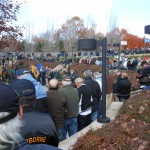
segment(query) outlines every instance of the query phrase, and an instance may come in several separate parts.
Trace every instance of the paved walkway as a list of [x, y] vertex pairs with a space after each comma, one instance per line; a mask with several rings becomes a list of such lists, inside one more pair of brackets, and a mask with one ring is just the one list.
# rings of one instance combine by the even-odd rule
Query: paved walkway
[[[102, 127], [104, 124], [97, 122], [97, 120], [95, 121], [85, 128], [79, 132], [65, 140], [61, 142], [60, 142], [58, 147], [63, 150], [69, 150], [73, 144], [77, 141], [78, 138], [85, 134], [91, 129], [95, 130], [99, 128], [103, 128]], [[114, 120], [118, 113], [118, 112], [123, 104], [122, 102], [112, 102], [112, 103], [106, 112], [106, 116], [110, 118], [112, 122], [113, 119]]]

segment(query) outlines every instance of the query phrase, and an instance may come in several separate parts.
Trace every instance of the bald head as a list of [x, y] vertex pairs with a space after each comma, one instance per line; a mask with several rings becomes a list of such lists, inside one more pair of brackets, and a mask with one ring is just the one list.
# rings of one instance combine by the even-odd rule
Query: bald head
[[59, 83], [57, 79], [51, 79], [49, 82], [49, 88], [52, 89], [58, 89], [58, 83]]

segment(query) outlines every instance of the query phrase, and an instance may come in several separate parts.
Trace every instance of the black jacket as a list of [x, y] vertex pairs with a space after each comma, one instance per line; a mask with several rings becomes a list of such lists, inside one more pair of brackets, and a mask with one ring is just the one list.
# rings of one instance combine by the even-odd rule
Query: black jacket
[[130, 98], [131, 83], [128, 79], [129, 78], [122, 78], [116, 86], [118, 87], [116, 87], [117, 89], [118, 97], [122, 97], [126, 99]]
[[92, 103], [92, 112], [94, 112], [98, 110], [98, 104], [101, 97], [101, 90], [99, 85], [97, 81], [96, 81], [91, 78], [87, 78], [86, 80], [85, 78], [84, 84], [86, 84], [90, 89], [92, 93], [93, 102]]
[[24, 107], [23, 110], [24, 111], [22, 121], [23, 119], [23, 124], [24, 124], [21, 128], [21, 134], [26, 141], [27, 143], [32, 144], [47, 144], [52, 145], [57, 147], [58, 145], [58, 139], [57, 130], [54, 122], [48, 113], [43, 113], [32, 111], [32, 108], [30, 107]]
[[77, 87], [78, 90], [80, 103], [79, 101], [79, 113], [82, 112], [86, 111], [87, 110], [91, 109], [91, 99], [92, 95], [91, 90], [87, 87], [88, 86], [84, 84], [82, 85], [78, 88]]
[[141, 71], [141, 76], [139, 77], [140, 81], [141, 86], [142, 85], [145, 85], [150, 86], [150, 66], [149, 66], [145, 68]]

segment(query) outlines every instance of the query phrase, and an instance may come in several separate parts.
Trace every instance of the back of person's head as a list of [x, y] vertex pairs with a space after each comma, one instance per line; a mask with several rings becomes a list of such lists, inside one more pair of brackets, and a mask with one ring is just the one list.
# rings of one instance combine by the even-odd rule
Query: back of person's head
[[122, 72], [121, 77], [124, 78], [128, 78], [128, 74], [126, 72]]
[[19, 117], [19, 98], [17, 94], [12, 90], [10, 86], [3, 83], [0, 83], [0, 150], [13, 150], [18, 143], [18, 146], [21, 140], [22, 142], [22, 138], [20, 134], [19, 135], [20, 128], [22, 125], [21, 121]]
[[121, 71], [117, 70], [114, 71], [114, 72], [116, 76], [119, 76], [121, 73]]
[[35, 103], [36, 97], [35, 85], [29, 80], [23, 79], [17, 79], [13, 81], [9, 84], [11, 88], [15, 91], [17, 91], [15, 92], [19, 95], [20, 101], [19, 99], [20, 105], [24, 106], [27, 105], [31, 105], [31, 106]]
[[83, 73], [84, 77], [87, 78], [92, 77], [92, 73], [91, 70], [85, 70]]
[[76, 77], [75, 82], [76, 87], [80, 87], [83, 83], [85, 81], [81, 78], [77, 78]]
[[58, 80], [54, 78], [55, 79], [51, 79], [49, 82], [49, 89], [58, 89], [59, 85], [59, 81]]
[[144, 59], [141, 63], [142, 68], [144, 65], [148, 65], [148, 62], [145, 60]]

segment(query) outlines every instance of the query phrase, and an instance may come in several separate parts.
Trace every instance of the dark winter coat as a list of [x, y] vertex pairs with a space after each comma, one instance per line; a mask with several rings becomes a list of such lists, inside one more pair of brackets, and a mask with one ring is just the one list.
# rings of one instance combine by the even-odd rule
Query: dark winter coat
[[117, 89], [118, 97], [123, 97], [125, 99], [131, 98], [130, 97], [131, 83], [128, 78], [122, 78], [116, 86], [118, 87], [116, 87]]
[[64, 86], [57, 91], [59, 91], [65, 95], [67, 99], [67, 111], [65, 115], [65, 118], [73, 118], [78, 116], [79, 106], [79, 98], [77, 89], [75, 88], [71, 85], [66, 85]]
[[90, 88], [86, 86], [88, 85], [82, 84], [81, 86], [77, 88], [79, 95], [80, 102], [79, 103], [79, 113], [86, 111], [90, 109], [91, 109], [91, 100], [92, 94], [90, 89], [88, 89]]
[[65, 95], [56, 90], [52, 89], [54, 90], [51, 90], [47, 91], [47, 105], [48, 111], [52, 116], [53, 117], [58, 128], [63, 128], [64, 126], [64, 119], [66, 107], [66, 100], [67, 100]]
[[54, 122], [52, 118], [48, 113], [44, 113], [36, 112], [31, 108], [33, 107], [24, 107], [23, 110], [23, 118], [22, 118], [24, 126], [21, 127], [21, 134], [24, 139], [26, 139], [26, 142], [30, 144], [47, 144], [52, 145], [57, 147], [58, 145], [58, 140], [57, 129]]
[[90, 89], [92, 93], [93, 102], [92, 103], [92, 112], [98, 111], [98, 107], [99, 101], [101, 97], [101, 90], [99, 85], [97, 81], [96, 81], [91, 78], [87, 78], [84, 80], [84, 84], [86, 84]]

